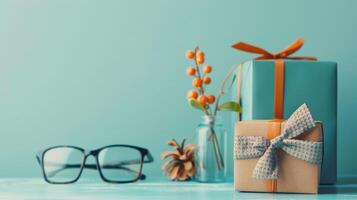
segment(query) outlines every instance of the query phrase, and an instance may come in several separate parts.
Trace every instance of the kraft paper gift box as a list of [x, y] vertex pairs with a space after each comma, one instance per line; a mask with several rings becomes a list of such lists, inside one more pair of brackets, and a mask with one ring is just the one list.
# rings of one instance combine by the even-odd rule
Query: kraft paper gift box
[[[298, 106], [303, 102], [307, 103], [316, 120], [324, 122], [324, 154], [321, 173], [321, 184], [332, 184], [336, 183], [336, 178], [337, 136], [337, 63], [333, 62], [305, 60], [295, 60], [285, 59], [280, 53], [272, 55], [277, 59], [282, 58], [284, 67], [283, 88], [282, 118], [287, 118], [294, 110]], [[275, 100], [276, 62], [280, 60], [273, 59], [267, 60], [261, 60], [259, 59], [246, 62], [243, 64], [239, 73], [239, 80], [240, 86], [236, 85], [237, 89], [232, 91], [235, 98], [239, 95], [238, 100], [241, 104], [243, 110], [240, 116], [241, 120], [273, 119], [275, 114]], [[262, 59], [264, 59], [264, 52], [252, 52], [263, 54]], [[305, 57], [292, 57], [300, 59]], [[235, 118], [234, 123], [238, 120]]]
[[[297, 193], [318, 193], [319, 180], [320, 176], [320, 166], [319, 162], [313, 163], [308, 162], [304, 159], [309, 158], [309, 154], [316, 153], [317, 159], [321, 162], [322, 158], [323, 142], [322, 123], [316, 122], [314, 127], [305, 124], [309, 124], [308, 120], [295, 118], [295, 121], [302, 124], [296, 124], [271, 120], [260, 120], [244, 121], [238, 122], [235, 128], [235, 136], [234, 155], [235, 159], [234, 164], [234, 184], [235, 190], [241, 191], [260, 192], [274, 192]], [[261, 157], [267, 154], [268, 148], [274, 143], [272, 139], [279, 137], [282, 130], [289, 126], [295, 126], [295, 128], [290, 128], [285, 132], [290, 132], [291, 139], [287, 137], [283, 141], [284, 145], [292, 147], [287, 149], [283, 147], [276, 148], [276, 161], [271, 164], [277, 163], [276, 180], [268, 179], [262, 179], [260, 171], [270, 167], [265, 165], [261, 168], [257, 167], [259, 159], [265, 160]], [[317, 142], [319, 150], [309, 147], [310, 142]], [[304, 150], [299, 153], [294, 152], [298, 145]], [[306, 105], [299, 107], [299, 111], [307, 109]], [[259, 169], [255, 175], [257, 177], [253, 177], [256, 168]], [[303, 141], [308, 144], [295, 144]], [[299, 136], [294, 131], [301, 131]], [[268, 178], [272, 178], [269, 174], [268, 172]], [[270, 140], [270, 144], [265, 142]], [[290, 142], [295, 140], [299, 142]], [[313, 122], [312, 116], [311, 121]]]

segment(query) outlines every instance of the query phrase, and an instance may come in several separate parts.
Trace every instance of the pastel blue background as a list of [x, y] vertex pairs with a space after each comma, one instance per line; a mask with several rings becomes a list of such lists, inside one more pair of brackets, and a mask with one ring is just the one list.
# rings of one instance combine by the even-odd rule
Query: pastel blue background
[[[199, 123], [201, 114], [188, 106], [185, 100], [186, 91], [190, 89], [191, 79], [185, 76], [185, 69], [190, 63], [184, 58], [184, 52], [198, 43], [206, 51], [207, 61], [214, 67], [213, 84], [218, 84], [231, 65], [252, 57], [229, 48], [232, 43], [242, 40], [273, 50], [280, 50], [299, 36], [305, 38], [306, 44], [298, 54], [316, 56], [322, 60], [333, 60], [339, 63], [338, 81], [339, 85], [338, 108], [339, 125], [338, 140], [339, 147], [338, 168], [341, 177], [353, 177], [357, 175], [356, 144], [357, 136], [354, 124], [357, 98], [355, 87], [357, 83], [356, 35], [357, 1], [298, 0], [294, 1], [275, 0], [205, 1], [143, 1], [134, 0], [106, 1], [66, 0], [60, 1], [22, 0], [0, 1], [0, 141], [1, 177], [26, 176], [39, 176], [40, 172], [34, 156], [39, 149], [58, 144], [69, 144], [92, 148], [114, 143], [129, 143], [149, 148], [155, 156], [156, 163], [144, 167], [148, 175], [161, 175], [159, 153], [167, 149], [166, 140], [186, 137], [192, 142], [195, 135], [195, 127]], [[231, 135], [229, 114], [224, 114]]]

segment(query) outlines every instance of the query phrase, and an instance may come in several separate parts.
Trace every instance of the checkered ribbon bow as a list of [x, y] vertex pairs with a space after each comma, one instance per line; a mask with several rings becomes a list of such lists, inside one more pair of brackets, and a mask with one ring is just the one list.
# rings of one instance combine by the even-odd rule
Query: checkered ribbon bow
[[235, 136], [234, 147], [235, 159], [247, 159], [260, 157], [253, 171], [253, 178], [260, 179], [277, 179], [278, 175], [278, 164], [277, 149], [281, 149], [287, 153], [297, 158], [316, 165], [322, 161], [323, 142], [316, 142], [293, 139], [303, 133], [315, 127], [315, 123], [305, 103], [298, 108], [285, 123], [284, 129], [282, 130], [282, 134], [270, 141], [260, 136]]

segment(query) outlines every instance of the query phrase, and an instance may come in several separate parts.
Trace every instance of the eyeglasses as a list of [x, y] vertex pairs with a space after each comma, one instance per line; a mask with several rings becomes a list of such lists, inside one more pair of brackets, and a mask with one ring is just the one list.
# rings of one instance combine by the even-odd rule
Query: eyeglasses
[[[49, 148], [39, 152], [36, 157], [42, 169], [43, 175], [46, 182], [54, 184], [67, 184], [76, 182], [80, 177], [84, 168], [98, 170], [103, 181], [113, 183], [127, 183], [134, 182], [138, 180], [143, 180], [147, 177], [142, 172], [143, 164], [153, 162], [153, 157], [147, 149], [135, 146], [127, 145], [110, 145], [94, 150], [88, 152], [81, 148], [73, 146], [57, 146]], [[97, 164], [86, 164], [86, 160], [90, 155], [94, 156]]]

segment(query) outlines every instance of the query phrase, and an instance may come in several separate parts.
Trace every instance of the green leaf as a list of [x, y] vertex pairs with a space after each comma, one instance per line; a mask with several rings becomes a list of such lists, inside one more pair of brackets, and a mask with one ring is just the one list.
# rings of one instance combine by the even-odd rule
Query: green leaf
[[238, 78], [240, 74], [239, 75], [240, 71], [240, 69], [239, 71], [241, 64], [242, 66], [242, 63], [238, 65], [236, 65], [236, 69], [234, 69], [233, 74], [231, 81], [231, 83], [229, 89], [232, 89], [232, 87], [235, 82]]
[[227, 111], [240, 112], [241, 112], [241, 108], [240, 104], [236, 103], [238, 102], [231, 101], [229, 101], [224, 103], [218, 106], [219, 110]]
[[205, 110], [205, 108], [201, 103], [194, 99], [191, 99], [190, 102], [191, 106], [197, 109], [201, 110]]
[[235, 74], [233, 74], [233, 75], [229, 89], [231, 89], [236, 79], [237, 75]]

